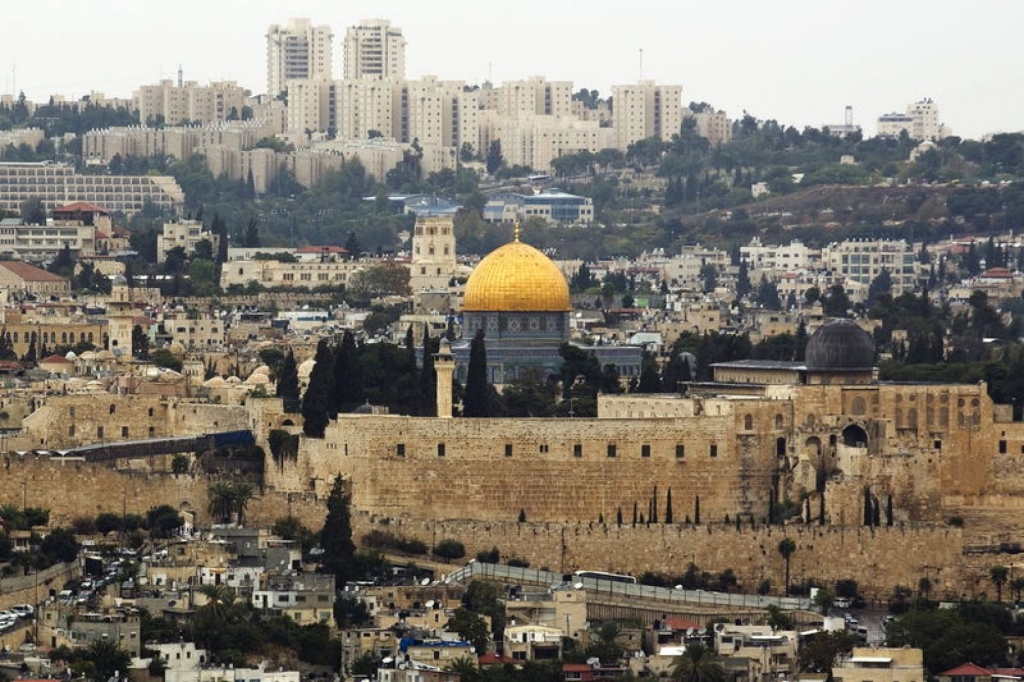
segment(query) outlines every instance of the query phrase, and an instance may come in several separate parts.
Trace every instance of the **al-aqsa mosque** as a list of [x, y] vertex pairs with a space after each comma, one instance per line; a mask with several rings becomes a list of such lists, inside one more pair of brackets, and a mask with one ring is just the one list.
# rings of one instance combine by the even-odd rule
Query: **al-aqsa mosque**
[[[468, 367], [470, 343], [479, 330], [484, 331], [488, 366], [488, 380], [495, 384], [505, 384], [517, 378], [533, 375], [542, 380], [559, 375], [562, 361], [558, 348], [569, 341], [571, 304], [568, 282], [558, 266], [541, 251], [521, 241], [517, 229], [515, 239], [493, 251], [480, 261], [467, 282], [462, 309], [463, 317], [462, 338], [453, 344], [451, 349], [456, 361], [456, 378], [465, 382]], [[581, 346], [594, 351], [601, 366], [614, 364], [622, 377], [639, 376], [642, 350], [635, 346]]]

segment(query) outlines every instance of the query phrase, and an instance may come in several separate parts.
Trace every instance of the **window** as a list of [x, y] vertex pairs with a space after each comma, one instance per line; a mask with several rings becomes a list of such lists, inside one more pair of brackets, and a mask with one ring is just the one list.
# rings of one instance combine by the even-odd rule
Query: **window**
[[445, 444], [441, 443], [437, 445], [437, 456], [440, 457], [444, 457], [445, 455]]
[[154, 438], [155, 436], [155, 427], [150, 426], [149, 428], [148, 426], [148, 437], [150, 438]]
[[121, 430], [121, 436], [124, 437], [128, 437], [129, 435], [129, 427], [127, 426], [123, 426]]
[[711, 444], [709, 448], [709, 453], [711, 458], [712, 457], [713, 458], [718, 456], [718, 451], [717, 444]]
[[641, 444], [641, 457], [645, 458], [649, 458], [651, 455], [651, 446], [648, 444]]
[[576, 443], [573, 447], [573, 453], [574, 457], [582, 457], [583, 451], [582, 444]]
[[405, 444], [397, 444], [396, 449], [396, 455], [399, 457], [404, 457], [406, 453], [405, 452]]
[[677, 444], [675, 447], [675, 456], [678, 460], [684, 458], [685, 454], [685, 446], [682, 444]]
[[511, 444], [506, 444], [505, 447], [504, 451], [505, 457], [512, 457], [513, 453], [513, 445]]
[[154, 410], [151, 406], [148, 410], [148, 415], [149, 417], [153, 417], [154, 415]]
[[98, 426], [97, 429], [97, 438], [101, 440], [104, 436], [104, 430], [103, 426]]
[[940, 450], [941, 450], [942, 446], [942, 441], [940, 440], [935, 440], [933, 443], [933, 449]]
[[543, 444], [539, 445], [539, 452], [542, 453], [548, 453], [549, 451], [549, 445], [547, 444]]
[[999, 454], [1007, 454], [1007, 442], [1004, 438], [1004, 440], [999, 440], [998, 444], [998, 448]]
[[116, 410], [116, 405], [112, 404], [109, 407], [109, 414], [115, 414]]
[[68, 436], [70, 437], [74, 437], [75, 435], [75, 427], [76, 426], [72, 425], [68, 427]]
[[607, 455], [610, 459], [616, 457], [616, 444], [608, 444], [607, 449]]

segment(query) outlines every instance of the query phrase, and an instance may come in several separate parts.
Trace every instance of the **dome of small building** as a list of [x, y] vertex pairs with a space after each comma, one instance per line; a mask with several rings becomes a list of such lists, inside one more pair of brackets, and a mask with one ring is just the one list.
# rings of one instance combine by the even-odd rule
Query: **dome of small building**
[[809, 339], [805, 350], [805, 363], [808, 371], [857, 371], [872, 370], [874, 363], [874, 345], [869, 335], [852, 321], [848, 319], [835, 319], [819, 327]]
[[570, 310], [569, 288], [565, 277], [552, 260], [535, 248], [517, 240], [493, 251], [480, 261], [467, 282], [463, 302], [463, 312], [561, 312]]

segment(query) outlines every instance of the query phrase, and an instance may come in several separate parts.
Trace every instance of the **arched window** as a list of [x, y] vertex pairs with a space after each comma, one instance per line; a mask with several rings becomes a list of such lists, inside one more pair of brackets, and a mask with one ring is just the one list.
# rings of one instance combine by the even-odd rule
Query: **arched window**
[[780, 414], [776, 414], [774, 422], [776, 430], [782, 430], [784, 426], [784, 417]]
[[109, 407], [109, 414], [115, 414], [116, 410], [116, 405], [112, 403]]
[[746, 414], [743, 419], [744, 429], [745, 431], [749, 431], [753, 430], [753, 416], [750, 414]]

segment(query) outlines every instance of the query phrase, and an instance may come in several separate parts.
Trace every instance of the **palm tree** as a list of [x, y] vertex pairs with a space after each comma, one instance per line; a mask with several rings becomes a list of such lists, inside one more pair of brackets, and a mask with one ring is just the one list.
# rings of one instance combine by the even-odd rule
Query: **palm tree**
[[472, 658], [467, 656], [456, 659], [449, 664], [447, 669], [451, 672], [458, 674], [463, 682], [476, 682], [481, 679], [481, 672], [476, 663]]
[[231, 514], [235, 509], [234, 492], [234, 486], [229, 483], [220, 481], [212, 484], [208, 487], [208, 511], [216, 520], [222, 523], [230, 522]]
[[686, 643], [685, 652], [674, 658], [670, 668], [670, 679], [680, 682], [723, 682], [726, 677], [726, 673], [720, 660], [711, 649], [699, 642]]
[[1009, 573], [1009, 569], [1007, 567], [1000, 565], [997, 565], [990, 567], [989, 574], [990, 578], [997, 590], [997, 601], [1002, 602], [1002, 587], [1007, 581]]
[[245, 513], [247, 504], [254, 496], [255, 492], [255, 488], [253, 484], [248, 482], [241, 482], [233, 485], [233, 504], [234, 510], [237, 516], [237, 523], [244, 526]]
[[1014, 595], [1016, 601], [1020, 601], [1024, 592], [1024, 577], [1019, 577], [1013, 579], [1010, 583], [1010, 588]]
[[223, 619], [229, 610], [233, 606], [235, 599], [235, 594], [233, 589], [223, 584], [215, 585], [201, 585], [197, 590], [198, 593], [203, 595], [207, 600], [205, 607], [209, 609], [218, 619]]
[[785, 595], [789, 597], [790, 581], [790, 559], [796, 548], [796, 544], [792, 539], [788, 537], [779, 542], [778, 549], [779, 553], [785, 561]]

